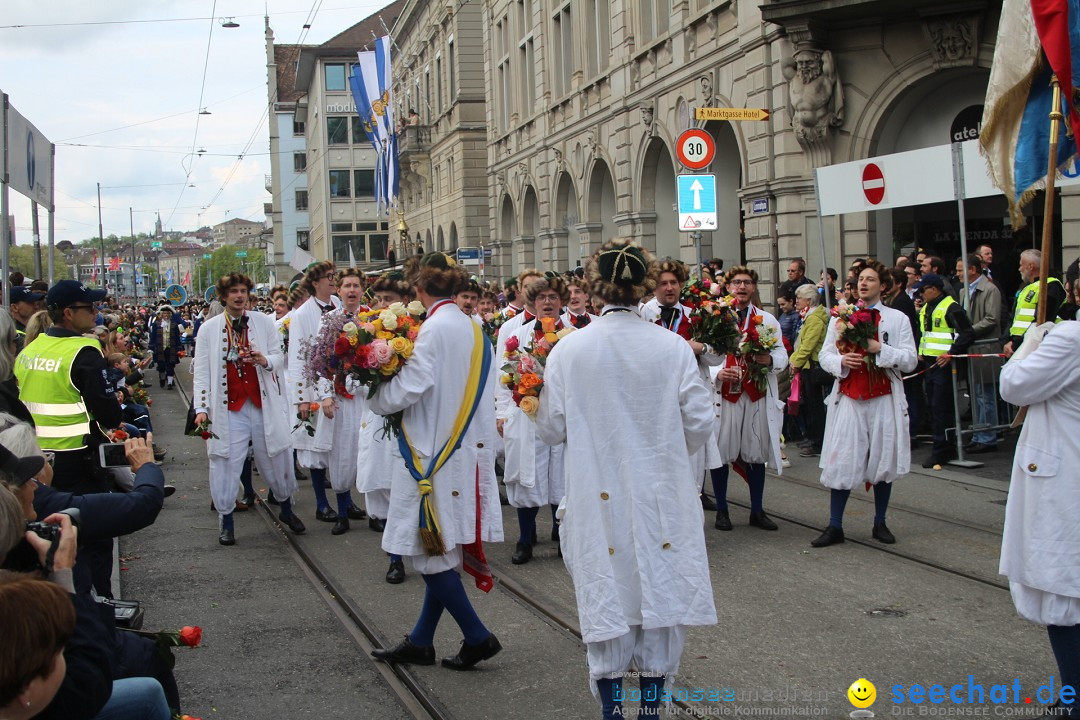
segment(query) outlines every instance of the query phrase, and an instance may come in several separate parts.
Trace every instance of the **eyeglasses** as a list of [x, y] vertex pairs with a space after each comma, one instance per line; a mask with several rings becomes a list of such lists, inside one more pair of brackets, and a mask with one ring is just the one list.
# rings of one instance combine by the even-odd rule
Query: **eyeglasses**
[[735, 286], [751, 286], [755, 284], [753, 280], [747, 279], [733, 279], [728, 283]]

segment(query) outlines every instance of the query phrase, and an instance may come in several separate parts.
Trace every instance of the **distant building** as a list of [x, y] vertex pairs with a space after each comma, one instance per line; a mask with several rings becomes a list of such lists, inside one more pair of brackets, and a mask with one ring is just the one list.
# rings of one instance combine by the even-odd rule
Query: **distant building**
[[226, 245], [247, 244], [254, 238], [258, 238], [264, 228], [263, 223], [235, 218], [213, 226], [213, 241], [216, 246]]

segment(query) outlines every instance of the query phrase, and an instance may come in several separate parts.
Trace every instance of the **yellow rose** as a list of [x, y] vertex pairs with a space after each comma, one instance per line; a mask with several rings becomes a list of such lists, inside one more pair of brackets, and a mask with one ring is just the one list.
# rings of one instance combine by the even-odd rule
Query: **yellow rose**
[[407, 338], [397, 336], [387, 342], [394, 352], [400, 355], [405, 353], [410, 343]]
[[358, 335], [354, 334], [347, 337], [351, 347], [355, 347], [358, 343]]
[[500, 377], [502, 384], [507, 385], [511, 385], [513, 382], [513, 377], [508, 374], [504, 374]]
[[385, 376], [390, 376], [396, 372], [400, 365], [400, 360], [397, 355], [393, 355], [388, 363], [387, 363], [378, 370]]
[[379, 332], [382, 331], [383, 327], [380, 319], [376, 319], [371, 323], [374, 328], [375, 332]]
[[377, 339], [390, 340], [394, 337], [393, 333], [383, 330], [375, 332]]
[[555, 332], [544, 333], [544, 338], [547, 342], [551, 344], [555, 344], [559, 338], [557, 336]]
[[539, 402], [537, 398], [532, 396], [524, 396], [521, 400], [519, 404], [520, 409], [528, 416], [531, 417], [535, 416], [539, 406]]

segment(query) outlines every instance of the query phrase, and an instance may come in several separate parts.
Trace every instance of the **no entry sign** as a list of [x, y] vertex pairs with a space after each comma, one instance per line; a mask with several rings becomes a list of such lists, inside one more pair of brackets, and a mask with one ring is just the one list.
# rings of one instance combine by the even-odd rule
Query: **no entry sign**
[[693, 170], [704, 169], [710, 165], [715, 155], [715, 142], [712, 136], [703, 130], [695, 128], [683, 132], [676, 141], [676, 154], [679, 161], [684, 167]]
[[863, 192], [868, 202], [873, 205], [877, 205], [881, 203], [885, 196], [885, 181], [883, 173], [879, 166], [873, 163], [869, 163], [863, 167], [862, 176], [862, 184]]

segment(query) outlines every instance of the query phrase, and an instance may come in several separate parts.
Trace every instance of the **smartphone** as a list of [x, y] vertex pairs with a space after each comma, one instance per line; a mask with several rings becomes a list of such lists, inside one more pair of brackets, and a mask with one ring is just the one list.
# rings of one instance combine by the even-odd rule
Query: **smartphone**
[[106, 443], [99, 446], [99, 456], [101, 467], [105, 468], [114, 467], [126, 467], [131, 465], [126, 455], [124, 443]]

